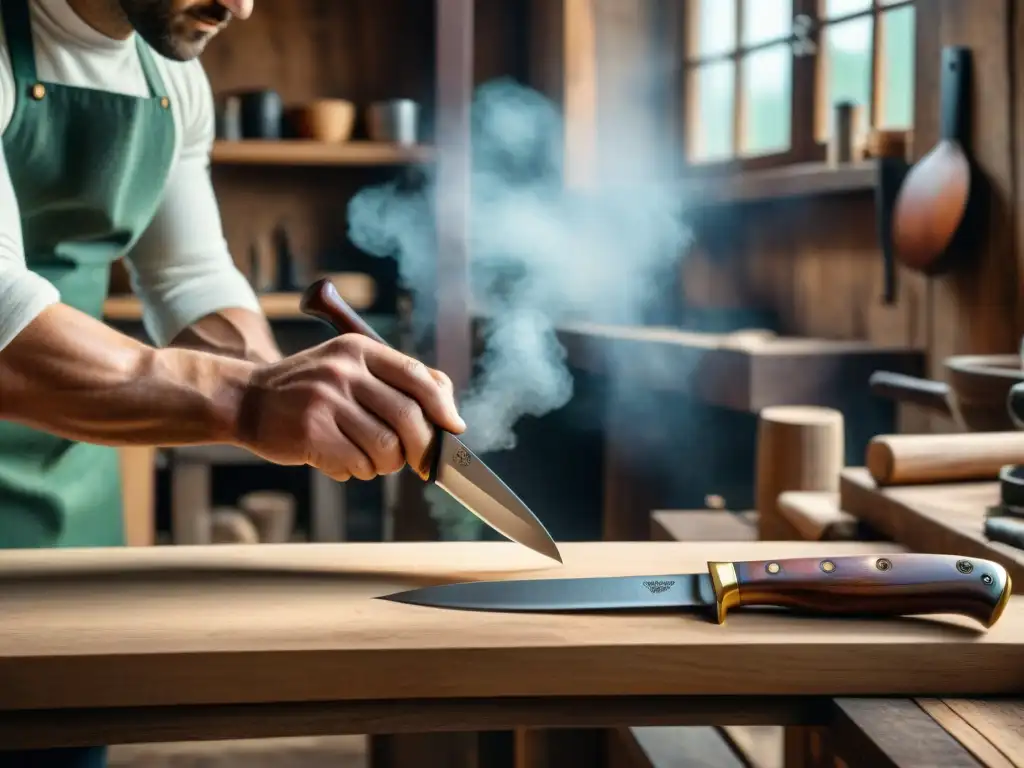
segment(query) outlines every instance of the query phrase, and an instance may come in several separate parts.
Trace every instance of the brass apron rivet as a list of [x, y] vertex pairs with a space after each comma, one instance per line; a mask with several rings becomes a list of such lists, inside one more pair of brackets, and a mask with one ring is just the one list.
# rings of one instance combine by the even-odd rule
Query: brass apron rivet
[[160, 103], [163, 108], [165, 109], [169, 108], [170, 103], [169, 98], [165, 96], [160, 99]]
[[777, 574], [781, 569], [780, 565], [775, 562], [770, 562], [766, 567], [766, 571], [771, 574]]
[[822, 571], [829, 573], [833, 572], [836, 568], [835, 564], [831, 561], [825, 559], [820, 566]]
[[36, 100], [41, 100], [45, 97], [46, 93], [46, 89], [44, 85], [39, 82], [32, 87], [31, 92], [32, 98]]

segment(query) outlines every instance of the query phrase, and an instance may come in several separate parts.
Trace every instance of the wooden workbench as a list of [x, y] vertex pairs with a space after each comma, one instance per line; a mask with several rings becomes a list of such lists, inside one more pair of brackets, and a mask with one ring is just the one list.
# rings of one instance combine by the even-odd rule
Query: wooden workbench
[[840, 488], [840, 506], [846, 512], [869, 524], [874, 529], [914, 551], [959, 554], [990, 559], [1003, 564], [1017, 585], [1024, 585], [1024, 552], [998, 542], [989, 541], [984, 534], [984, 520], [986, 509], [1000, 501], [998, 482], [959, 483], [877, 487], [865, 468], [848, 468], [842, 472]]
[[[936, 764], [996, 768], [1024, 768], [1024, 699], [916, 699], [876, 703], [840, 702], [836, 730], [848, 749], [857, 749], [871, 756], [876, 765]], [[1024, 552], [986, 539], [983, 532], [985, 509], [999, 501], [999, 486], [996, 482], [956, 483], [878, 487], [864, 468], [849, 468], [843, 471], [840, 489], [840, 508], [911, 550], [921, 552], [954, 553], [994, 560], [1006, 567], [1016, 585], [1024, 584]]]
[[[825, 695], [998, 694], [1024, 689], [1024, 600], [1012, 598], [1000, 622], [987, 633], [959, 617], [878, 621], [798, 618], [775, 612], [734, 612], [724, 626], [694, 614], [592, 616], [497, 614], [445, 611], [373, 599], [407, 586], [482, 578], [649, 574], [702, 571], [708, 559], [752, 559], [821, 555], [821, 544], [796, 542], [604, 543], [562, 545], [566, 567], [554, 570], [532, 553], [511, 543], [439, 543], [228, 546], [8, 552], [0, 558], [0, 741], [5, 747], [345, 733], [494, 729], [522, 725], [806, 723]], [[830, 555], [892, 552], [891, 544], [829, 544]]]

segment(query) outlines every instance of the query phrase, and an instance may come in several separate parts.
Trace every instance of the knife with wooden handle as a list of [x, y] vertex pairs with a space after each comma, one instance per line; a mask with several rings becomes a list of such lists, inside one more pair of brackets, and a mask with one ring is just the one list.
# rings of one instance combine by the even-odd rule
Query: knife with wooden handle
[[[471, 451], [453, 434], [435, 427], [435, 434], [421, 465], [413, 468], [425, 482], [436, 484], [491, 527], [508, 538], [552, 559], [562, 562], [558, 547], [544, 526], [529, 508]], [[329, 279], [320, 279], [307, 288], [300, 300], [300, 308], [304, 313], [326, 322], [341, 334], [353, 333], [368, 337], [382, 344], [388, 343], [362, 319], [341, 297]]]
[[579, 612], [695, 609], [710, 611], [721, 624], [731, 609], [749, 606], [771, 606], [829, 616], [891, 617], [931, 614], [960, 614], [990, 628], [1000, 617], [1012, 593], [1011, 577], [1001, 565], [988, 560], [937, 554], [901, 554], [785, 559], [738, 562], [710, 562], [706, 573], [614, 577], [483, 581], [426, 587], [388, 595], [382, 599], [417, 605], [453, 609], [502, 612]]

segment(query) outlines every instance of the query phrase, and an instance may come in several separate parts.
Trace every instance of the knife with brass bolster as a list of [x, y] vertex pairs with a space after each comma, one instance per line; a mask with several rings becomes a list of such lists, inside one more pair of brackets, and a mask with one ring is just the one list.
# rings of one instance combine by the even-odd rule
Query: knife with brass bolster
[[[545, 527], [527, 506], [471, 451], [453, 434], [435, 427], [434, 437], [420, 465], [412, 467], [424, 481], [436, 484], [491, 527], [508, 538], [552, 559], [562, 562], [557, 546]], [[302, 311], [327, 323], [340, 333], [356, 333], [387, 344], [342, 298], [329, 279], [320, 279], [307, 288], [299, 302]]]
[[853, 556], [708, 563], [708, 572], [675, 575], [483, 581], [426, 587], [383, 596], [387, 600], [416, 605], [452, 609], [503, 612], [601, 612], [693, 609], [710, 611], [721, 625], [730, 609], [743, 606], [771, 606], [825, 615], [886, 617], [931, 614], [960, 614], [990, 627], [1000, 618], [1012, 591], [1010, 576], [1000, 564], [986, 560], [945, 555], [912, 553], [877, 556]]

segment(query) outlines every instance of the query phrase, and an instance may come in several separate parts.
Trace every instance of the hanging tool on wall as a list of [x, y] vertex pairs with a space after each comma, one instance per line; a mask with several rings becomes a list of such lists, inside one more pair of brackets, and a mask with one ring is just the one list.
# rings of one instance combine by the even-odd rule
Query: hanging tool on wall
[[938, 143], [910, 169], [900, 189], [893, 212], [892, 241], [895, 256], [904, 266], [927, 275], [937, 275], [951, 270], [966, 261], [977, 246], [979, 235], [985, 230], [981, 223], [985, 206], [981, 174], [970, 156], [971, 51], [965, 47], [951, 46], [943, 49], [941, 59], [940, 92], [940, 138]]

